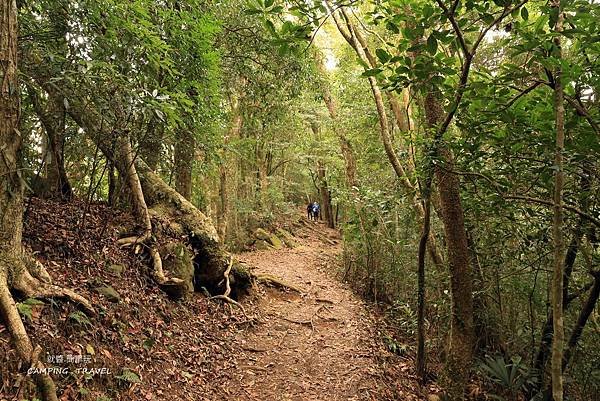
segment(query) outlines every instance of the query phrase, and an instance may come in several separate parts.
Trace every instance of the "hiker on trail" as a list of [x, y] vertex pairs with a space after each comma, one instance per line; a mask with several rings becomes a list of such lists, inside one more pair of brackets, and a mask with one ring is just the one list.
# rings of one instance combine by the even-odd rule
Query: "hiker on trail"
[[320, 214], [320, 206], [318, 202], [314, 202], [312, 205], [312, 211], [313, 217], [315, 221], [319, 220]]
[[310, 202], [307, 206], [306, 211], [307, 209], [307, 216], [308, 220], [312, 220], [313, 218], [313, 208], [314, 202]]

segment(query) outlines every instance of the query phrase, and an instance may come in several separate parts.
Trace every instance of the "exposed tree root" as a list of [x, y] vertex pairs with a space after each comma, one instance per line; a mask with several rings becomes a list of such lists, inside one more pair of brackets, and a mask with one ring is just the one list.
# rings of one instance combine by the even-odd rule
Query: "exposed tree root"
[[[69, 300], [83, 307], [85, 311], [93, 315], [95, 311], [90, 301], [74, 291], [51, 283], [51, 279], [45, 268], [38, 262], [34, 263], [27, 260], [34, 258], [28, 256], [23, 257], [28, 263], [22, 261], [12, 268], [11, 287], [26, 297], [31, 298], [61, 298]], [[32, 270], [33, 265], [37, 270]], [[37, 277], [43, 277], [42, 281]]]
[[292, 284], [286, 282], [281, 279], [271, 275], [267, 274], [256, 274], [252, 276], [259, 282], [295, 291], [303, 295], [306, 291], [299, 287]]
[[152, 259], [154, 268], [153, 271], [153, 276], [156, 281], [161, 285], [179, 285], [183, 284], [183, 280], [175, 277], [171, 278], [167, 278], [164, 273], [162, 265], [162, 260], [159, 252], [152, 246], [149, 251], [150, 255]]
[[245, 292], [252, 282], [248, 271], [236, 262], [230, 268], [231, 257], [221, 246], [217, 232], [210, 219], [201, 212], [192, 204], [158, 177], [147, 165], [142, 159], [136, 159], [136, 167], [152, 217], [166, 222], [169, 230], [181, 238], [185, 237], [196, 253], [194, 260], [196, 289], [204, 287], [211, 293], [226, 292], [225, 283], [223, 279], [225, 271], [229, 269], [228, 277], [231, 288], [229, 297], [234, 299]]
[[[39, 355], [42, 349], [38, 347], [34, 349], [30, 339], [26, 331], [14, 300], [10, 292], [4, 268], [0, 268], [0, 314], [11, 335], [15, 349], [20, 358], [28, 364], [32, 368], [38, 368], [34, 371], [33, 378], [41, 394], [44, 401], [58, 401], [55, 385], [51, 377], [46, 374], [39, 374], [43, 370], [39, 370], [45, 366], [39, 361]], [[4, 257], [2, 262], [5, 262]]]
[[[150, 242], [153, 232], [153, 228], [149, 210], [147, 206], [145, 197], [135, 165], [135, 156], [131, 147], [130, 138], [126, 135], [121, 135], [119, 139], [120, 158], [126, 163], [121, 166], [121, 170], [125, 172], [126, 181], [132, 197], [133, 208], [135, 216], [145, 229], [140, 236], [133, 236], [122, 238], [117, 241], [118, 245], [123, 247], [141, 245]], [[153, 267], [152, 275], [155, 280], [166, 292], [179, 298], [185, 294], [184, 289], [185, 285], [184, 281], [178, 278], [167, 278], [164, 273], [161, 256], [159, 252], [153, 244], [147, 244]], [[169, 286], [169, 290], [165, 289]]]
[[225, 287], [226, 289], [224, 295], [219, 295], [213, 296], [209, 299], [218, 299], [234, 305], [238, 307], [243, 312], [244, 316], [247, 316], [245, 310], [241, 304], [229, 297], [231, 292], [230, 281], [229, 275], [233, 266], [233, 257], [230, 257], [230, 261], [228, 266], [224, 274]]
[[117, 244], [122, 247], [125, 247], [134, 246], [138, 244], [142, 244], [144, 243], [151, 238], [151, 234], [152, 234], [151, 230], [145, 230], [144, 234], [143, 234], [139, 236], [133, 236], [121, 238], [117, 240]]

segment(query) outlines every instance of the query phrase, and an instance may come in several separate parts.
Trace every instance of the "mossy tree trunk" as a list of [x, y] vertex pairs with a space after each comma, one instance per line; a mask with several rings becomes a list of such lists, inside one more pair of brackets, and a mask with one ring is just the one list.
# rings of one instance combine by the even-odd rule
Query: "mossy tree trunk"
[[[433, 172], [438, 185], [441, 208], [441, 212], [447, 246], [452, 299], [452, 313], [448, 355], [446, 365], [447, 387], [448, 393], [456, 399], [464, 399], [464, 393], [470, 374], [475, 341], [474, 334], [473, 307], [473, 282], [469, 257], [469, 249], [463, 211], [460, 194], [460, 184], [458, 176], [453, 173], [454, 167], [454, 159], [452, 153], [441, 139], [437, 145], [436, 153], [444, 163], [444, 167], [437, 165], [433, 166]], [[442, 94], [433, 89], [425, 96], [425, 111], [428, 128], [437, 129], [444, 119], [444, 112], [439, 99]]]
[[187, 200], [191, 200], [192, 190], [192, 174], [195, 149], [195, 144], [196, 144], [193, 132], [186, 129], [180, 132], [175, 145], [175, 185], [178, 192]]

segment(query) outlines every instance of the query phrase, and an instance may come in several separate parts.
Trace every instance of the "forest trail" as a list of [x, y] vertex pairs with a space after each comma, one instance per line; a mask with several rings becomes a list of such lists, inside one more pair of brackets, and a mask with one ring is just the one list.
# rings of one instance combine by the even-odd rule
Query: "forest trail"
[[255, 273], [273, 275], [304, 290], [303, 294], [268, 287], [264, 287], [254, 307], [259, 316], [258, 324], [238, 333], [236, 340], [243, 351], [236, 356], [237, 369], [230, 382], [223, 386], [227, 400], [302, 401], [367, 400], [379, 399], [376, 395], [378, 370], [374, 322], [365, 303], [346, 286], [336, 279], [335, 259], [340, 254], [339, 233], [319, 223], [308, 223], [297, 248], [251, 252], [238, 255], [239, 260], [249, 266]]

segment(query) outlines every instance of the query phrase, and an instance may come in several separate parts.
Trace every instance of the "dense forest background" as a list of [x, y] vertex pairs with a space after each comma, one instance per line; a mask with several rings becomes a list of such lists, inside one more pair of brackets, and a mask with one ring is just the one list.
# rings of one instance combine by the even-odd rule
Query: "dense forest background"
[[[0, 0], [0, 220], [0, 276], [2, 316], [22, 361], [39, 364], [26, 330], [27, 299], [60, 297], [70, 299], [92, 317], [95, 305], [77, 292], [52, 284], [42, 264], [21, 248], [22, 226], [34, 197], [91, 205], [100, 203], [132, 214], [134, 222], [124, 228], [118, 243], [150, 264], [150, 275], [167, 293], [180, 295], [194, 288], [164, 272], [165, 238], [175, 239], [191, 252], [195, 271], [194, 286], [239, 302], [253, 279], [240, 265], [230, 263], [228, 254], [257, 246], [255, 232], [293, 216], [310, 201], [320, 201], [325, 224], [342, 232], [343, 248], [339, 276], [384, 311], [396, 334], [385, 339], [391, 351], [413, 355], [415, 374], [422, 381], [438, 380], [450, 400], [493, 396], [508, 400], [594, 400], [600, 393], [600, 322], [597, 303], [600, 292], [600, 178], [598, 165], [600, 158], [600, 5], [594, 0], [553, 1], [478, 0], [276, 1], [131, 0]], [[34, 377], [44, 400], [57, 399], [55, 385], [48, 374]], [[484, 393], [470, 391], [473, 381], [480, 383]]]

